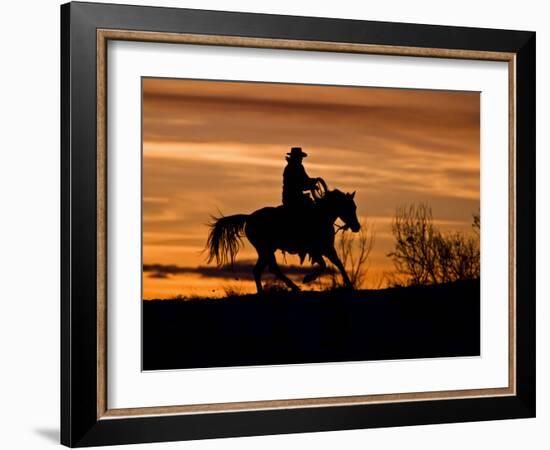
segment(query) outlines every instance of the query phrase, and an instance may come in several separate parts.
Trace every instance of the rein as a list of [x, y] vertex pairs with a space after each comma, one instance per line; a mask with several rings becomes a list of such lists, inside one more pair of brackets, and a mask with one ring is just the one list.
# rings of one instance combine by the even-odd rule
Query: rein
[[336, 227], [335, 235], [336, 234], [340, 231], [345, 231], [349, 229], [350, 227], [346, 224], [342, 225], [335, 225]]

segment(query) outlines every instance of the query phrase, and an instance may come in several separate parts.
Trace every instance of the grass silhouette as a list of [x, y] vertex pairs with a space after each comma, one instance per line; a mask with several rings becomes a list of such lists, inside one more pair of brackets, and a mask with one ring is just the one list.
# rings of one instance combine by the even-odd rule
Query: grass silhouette
[[276, 290], [263, 294], [234, 295], [223, 299], [183, 298], [143, 301], [143, 370], [155, 370], [253, 365], [307, 363], [467, 356], [480, 355], [480, 292], [479, 280], [467, 280], [437, 285], [351, 291], [345, 290], [290, 292], [283, 290]]

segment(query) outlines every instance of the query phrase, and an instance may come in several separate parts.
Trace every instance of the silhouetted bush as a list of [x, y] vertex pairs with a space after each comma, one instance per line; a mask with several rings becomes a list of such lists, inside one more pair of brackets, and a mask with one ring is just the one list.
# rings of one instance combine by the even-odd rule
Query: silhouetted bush
[[480, 259], [479, 236], [480, 222], [479, 213], [473, 216], [473, 228], [476, 236], [467, 236], [463, 233], [457, 232], [444, 234], [434, 225], [431, 208], [424, 204], [413, 205], [398, 208], [392, 223], [392, 230], [395, 240], [395, 248], [389, 255], [393, 260], [397, 273], [406, 279], [405, 284], [416, 285], [435, 284], [462, 280], [479, 278], [480, 272]]
[[[350, 279], [353, 288], [358, 289], [362, 288], [366, 280], [369, 269], [369, 258], [373, 248], [375, 240], [375, 235], [370, 225], [367, 220], [361, 220], [361, 230], [357, 233], [353, 233], [349, 231], [343, 231], [337, 234], [335, 245], [338, 255], [343, 264]], [[344, 287], [343, 281], [337, 269], [334, 266], [322, 282], [325, 289], [338, 289]]]

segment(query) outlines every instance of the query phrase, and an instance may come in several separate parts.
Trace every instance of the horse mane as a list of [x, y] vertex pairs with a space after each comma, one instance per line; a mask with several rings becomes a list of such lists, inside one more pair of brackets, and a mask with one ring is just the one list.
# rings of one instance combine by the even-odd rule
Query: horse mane
[[334, 199], [341, 198], [345, 197], [346, 194], [338, 189], [334, 189], [332, 190], [328, 190], [325, 194], [318, 202], [318, 204], [325, 204], [330, 202], [334, 200]]
[[315, 206], [319, 213], [323, 214], [332, 213], [337, 206], [339, 200], [343, 200], [345, 198], [346, 194], [338, 189], [334, 189], [332, 190], [328, 190], [323, 197], [316, 202]]

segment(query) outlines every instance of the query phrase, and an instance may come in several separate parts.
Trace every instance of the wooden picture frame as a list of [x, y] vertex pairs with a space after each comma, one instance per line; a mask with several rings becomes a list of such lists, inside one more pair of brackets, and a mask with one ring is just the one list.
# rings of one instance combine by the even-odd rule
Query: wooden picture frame
[[[530, 32], [252, 14], [86, 3], [76, 2], [61, 6], [61, 176], [61, 262], [61, 442], [69, 447], [317, 431], [530, 417], [535, 416], [535, 33]], [[244, 402], [120, 409], [109, 409], [107, 402], [107, 338], [106, 275], [107, 271], [106, 186], [107, 119], [106, 114], [107, 43], [116, 40], [334, 52], [506, 61], [509, 68], [509, 181], [509, 238], [510, 264], [509, 305], [509, 385], [503, 388]]]

